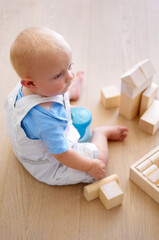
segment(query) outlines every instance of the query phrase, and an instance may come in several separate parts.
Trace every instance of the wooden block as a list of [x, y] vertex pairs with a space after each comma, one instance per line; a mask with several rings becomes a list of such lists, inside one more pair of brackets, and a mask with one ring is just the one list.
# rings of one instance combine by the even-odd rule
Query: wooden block
[[153, 164], [143, 172], [143, 175], [147, 177], [153, 173], [157, 168], [158, 170], [158, 166], [155, 164]]
[[155, 164], [159, 167], [159, 151], [157, 152], [151, 156], [150, 157], [149, 159]]
[[139, 171], [138, 171], [136, 167], [146, 160], [147, 159], [148, 159], [152, 156], [157, 152], [159, 151], [159, 146], [157, 146], [157, 147], [147, 154], [140, 159], [136, 162], [130, 167], [130, 179], [135, 183], [144, 191], [153, 199], [158, 203], [159, 203], [159, 187], [156, 186], [158, 185], [153, 184], [150, 180]]
[[140, 110], [139, 114], [140, 116], [144, 114], [143, 113], [147, 110], [154, 100], [157, 94], [158, 86], [157, 84], [153, 83], [142, 93], [141, 99]]
[[159, 129], [159, 102], [158, 100], [154, 100], [152, 104], [151, 105], [141, 117], [139, 123], [139, 128], [145, 132], [152, 135]]
[[123, 198], [123, 192], [119, 186], [116, 181], [111, 181], [113, 182], [110, 182], [104, 185], [99, 188], [99, 197], [104, 206], [108, 209], [110, 209], [119, 205], [122, 204]]
[[119, 178], [118, 175], [114, 174], [110, 176], [102, 179], [86, 186], [84, 188], [84, 196], [86, 199], [88, 201], [98, 198], [99, 194], [99, 187], [100, 187], [105, 184], [110, 182], [113, 181], [119, 182]]
[[135, 66], [120, 77], [120, 79], [133, 87], [137, 88], [141, 86], [146, 80], [147, 82], [147, 80], [144, 75], [139, 68], [138, 65], [135, 65]]
[[141, 172], [145, 171], [145, 170], [151, 166], [152, 164], [151, 160], [147, 159], [141, 163], [140, 164], [136, 166], [136, 169], [140, 171]]
[[154, 68], [150, 60], [151, 59], [145, 59], [145, 60], [139, 63], [138, 64], [139, 67], [141, 71], [144, 75], [147, 79], [148, 78], [152, 77], [155, 72]]
[[141, 93], [134, 98], [130, 98], [124, 94], [122, 92], [120, 99], [119, 110], [119, 114], [126, 118], [126, 119], [131, 120], [137, 115], [138, 115], [140, 103], [141, 95]]
[[120, 98], [120, 94], [116, 87], [114, 86], [107, 86], [109, 87], [105, 87], [101, 89], [101, 101], [103, 105], [106, 109], [110, 108], [117, 107], [119, 106]]
[[155, 170], [152, 174], [148, 176], [148, 178], [151, 182], [155, 184], [159, 184], [159, 168], [156, 170]]
[[137, 95], [141, 93], [147, 88], [151, 85], [152, 81], [152, 78], [148, 79], [138, 88], [133, 87], [122, 81], [121, 84], [121, 92], [125, 94], [127, 96], [131, 98], [133, 98], [137, 96]]

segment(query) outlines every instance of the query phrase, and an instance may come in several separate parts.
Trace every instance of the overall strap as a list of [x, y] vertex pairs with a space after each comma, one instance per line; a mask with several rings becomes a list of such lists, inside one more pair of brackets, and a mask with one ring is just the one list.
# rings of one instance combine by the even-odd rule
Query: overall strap
[[[14, 108], [15, 112], [18, 117], [19, 122], [21, 122], [21, 121], [30, 110], [35, 106], [41, 103], [50, 102], [57, 102], [61, 104], [62, 105], [64, 105], [64, 99], [63, 95], [59, 95], [52, 97], [42, 97], [38, 95], [26, 95], [28, 96], [24, 96], [16, 102], [16, 104]], [[16, 88], [11, 92], [12, 103], [14, 106], [16, 99], [16, 97], [21, 86], [21, 84], [18, 84]]]
[[50, 102], [57, 102], [63, 105], [63, 96], [61, 95], [62, 96], [50, 97], [41, 97], [37, 95], [27, 95], [29, 96], [25, 96], [18, 100], [15, 107], [16, 112], [21, 120], [22, 120], [29, 111], [35, 106], [41, 103]]

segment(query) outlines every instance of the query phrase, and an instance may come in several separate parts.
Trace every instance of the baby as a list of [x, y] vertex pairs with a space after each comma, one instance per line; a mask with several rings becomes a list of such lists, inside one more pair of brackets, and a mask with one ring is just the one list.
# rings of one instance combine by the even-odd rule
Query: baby
[[93, 132], [91, 142], [89, 143], [79, 143], [79, 134], [72, 124], [70, 112], [70, 108], [68, 91], [70, 88], [70, 99], [76, 99], [79, 97], [80, 85], [83, 73], [78, 73], [75, 77], [72, 69], [72, 53], [69, 45], [62, 36], [51, 30], [43, 27], [29, 28], [20, 33], [12, 45], [10, 53], [11, 62], [21, 81], [9, 95], [5, 103], [5, 107], [8, 133], [16, 156], [30, 174], [38, 180], [51, 185], [62, 185], [75, 184], [81, 182], [91, 182], [105, 177], [105, 171], [108, 160], [108, 140], [116, 140], [123, 141], [126, 137], [128, 133], [128, 128], [123, 126], [108, 127], [104, 126], [95, 128]]

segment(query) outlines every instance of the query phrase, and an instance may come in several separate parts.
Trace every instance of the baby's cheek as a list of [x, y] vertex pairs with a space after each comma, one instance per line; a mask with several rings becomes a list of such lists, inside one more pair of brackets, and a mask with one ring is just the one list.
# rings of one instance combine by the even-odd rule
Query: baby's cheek
[[65, 88], [65, 84], [66, 83], [62, 82], [58, 84], [57, 89], [59, 90], [63, 90], [61, 89]]

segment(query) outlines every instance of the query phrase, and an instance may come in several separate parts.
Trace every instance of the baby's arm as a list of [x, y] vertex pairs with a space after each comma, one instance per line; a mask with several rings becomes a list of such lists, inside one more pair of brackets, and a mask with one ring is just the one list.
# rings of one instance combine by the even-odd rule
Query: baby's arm
[[74, 150], [70, 148], [65, 152], [60, 154], [53, 154], [54, 157], [63, 164], [69, 167], [77, 170], [86, 172], [90, 175], [95, 179], [97, 180], [104, 177], [105, 173], [105, 165], [102, 160], [96, 159], [90, 159], [82, 156]]

